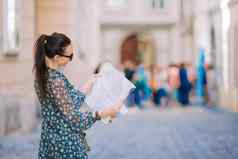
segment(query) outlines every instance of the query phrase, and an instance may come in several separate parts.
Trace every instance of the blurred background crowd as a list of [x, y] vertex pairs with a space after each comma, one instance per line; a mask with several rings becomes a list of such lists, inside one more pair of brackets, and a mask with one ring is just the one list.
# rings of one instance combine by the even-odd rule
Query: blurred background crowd
[[175, 106], [177, 105], [186, 106], [195, 104], [200, 105], [205, 105], [210, 107], [215, 105], [216, 97], [216, 87], [212, 81], [217, 78], [212, 65], [205, 64], [205, 55], [202, 49], [196, 66], [190, 63], [174, 63], [169, 65], [165, 67], [161, 67], [159, 64], [147, 65], [142, 64], [137, 65], [132, 61], [126, 61], [123, 65], [123, 70], [127, 79], [131, 81], [137, 87], [131, 93], [127, 100], [129, 107], [136, 106], [143, 109], [147, 102], [152, 103], [156, 106], [160, 106], [164, 107], [169, 106]]

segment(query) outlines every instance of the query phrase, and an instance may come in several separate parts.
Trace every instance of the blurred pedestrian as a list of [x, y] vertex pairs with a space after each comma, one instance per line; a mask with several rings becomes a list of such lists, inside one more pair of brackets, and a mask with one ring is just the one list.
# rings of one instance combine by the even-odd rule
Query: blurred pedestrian
[[197, 70], [196, 74], [197, 72], [196, 89], [196, 95], [198, 98], [199, 105], [200, 104], [204, 104], [206, 103], [207, 89], [207, 78], [205, 66], [205, 49], [201, 48], [199, 50], [199, 54], [197, 66]]
[[179, 72], [180, 86], [178, 88], [178, 100], [180, 104], [184, 105], [184, 106], [189, 104], [190, 102], [189, 98], [189, 94], [191, 89], [192, 88], [190, 83], [188, 79], [187, 71], [184, 63], [183, 62], [180, 66]]

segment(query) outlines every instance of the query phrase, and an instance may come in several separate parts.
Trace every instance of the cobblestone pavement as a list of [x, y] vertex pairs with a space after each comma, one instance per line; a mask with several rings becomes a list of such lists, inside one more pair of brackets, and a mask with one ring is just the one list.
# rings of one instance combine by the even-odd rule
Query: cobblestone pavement
[[[187, 108], [155, 109], [148, 109], [141, 111], [136, 111], [127, 115], [114, 120], [112, 124], [106, 125], [98, 123], [88, 131], [87, 137], [92, 150], [89, 154], [89, 158], [94, 159], [177, 159], [238, 159], [238, 114], [202, 108], [203, 107], [189, 107]], [[39, 140], [39, 131], [37, 131], [31, 135], [25, 136], [16, 136], [0, 138], [0, 159], [37, 159], [37, 148]]]

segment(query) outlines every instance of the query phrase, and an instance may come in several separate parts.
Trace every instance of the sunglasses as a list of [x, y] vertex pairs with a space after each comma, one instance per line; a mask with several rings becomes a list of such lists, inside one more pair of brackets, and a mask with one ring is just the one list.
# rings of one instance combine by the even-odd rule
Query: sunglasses
[[72, 61], [73, 57], [73, 52], [72, 54], [68, 56], [69, 55], [58, 55], [64, 57], [69, 58], [70, 61]]

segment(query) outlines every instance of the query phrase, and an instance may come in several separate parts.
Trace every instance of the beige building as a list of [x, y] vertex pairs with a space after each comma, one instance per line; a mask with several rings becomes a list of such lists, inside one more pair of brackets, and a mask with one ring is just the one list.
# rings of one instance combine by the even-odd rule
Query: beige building
[[35, 4], [33, 0], [24, 0], [23, 2], [16, 0], [15, 1], [9, 0], [0, 0], [0, 69], [1, 76], [0, 81], [0, 135], [11, 132], [19, 128], [23, 132], [28, 132], [35, 124], [35, 114], [36, 110], [35, 103], [35, 97], [32, 90], [33, 77], [31, 71], [32, 73], [32, 48], [33, 42], [35, 38], [35, 10], [34, 8]]
[[[196, 64], [196, 59], [199, 47], [205, 48], [207, 56], [207, 61], [215, 65], [222, 83], [218, 80], [220, 85], [218, 93], [219, 98], [218, 105], [223, 105], [232, 110], [238, 110], [237, 93], [238, 88], [232, 89], [237, 85], [238, 77], [234, 60], [235, 58], [235, 45], [231, 42], [235, 42], [235, 36], [230, 36], [231, 40], [229, 58], [226, 58], [229, 65], [229, 70], [224, 63], [224, 55], [222, 45], [223, 39], [222, 30], [223, 18], [220, 0], [119, 0], [8, 0], [0, 0], [0, 69], [1, 73], [0, 84], [0, 134], [12, 131], [16, 129], [26, 132], [35, 126], [38, 109], [33, 89], [32, 60], [32, 50], [34, 42], [38, 35], [43, 34], [49, 34], [53, 32], [63, 32], [72, 38], [75, 50], [78, 55], [66, 69], [66, 72], [74, 84], [79, 85], [86, 80], [98, 63], [108, 60], [118, 65], [128, 60], [134, 60], [136, 63], [142, 61], [147, 64], [157, 63], [164, 66], [173, 63], [185, 62]], [[230, 35], [235, 35], [236, 27], [236, 21], [235, 17], [237, 8], [236, 1], [232, 1], [230, 5], [232, 22]], [[228, 87], [224, 88], [222, 87], [227, 75], [229, 76]], [[8, 114], [5, 112], [12, 113], [12, 119], [8, 120]], [[137, 53], [130, 55], [130, 50], [136, 50]], [[13, 124], [8, 123], [13, 120]]]
[[237, 44], [238, 38], [238, 17], [237, 19], [238, 11], [238, 1], [236, 0], [231, 0], [229, 4], [229, 7], [231, 16], [229, 32], [229, 38], [228, 36], [229, 44], [229, 53], [227, 58], [228, 68], [228, 76], [229, 78], [227, 84], [228, 82], [228, 86], [225, 92], [226, 92], [226, 97], [228, 98], [223, 99], [224, 103], [223, 105], [225, 105], [225, 103], [230, 103], [228, 104], [232, 106], [232, 109], [238, 111], [238, 64], [236, 60], [237, 58], [238, 60], [238, 48], [236, 42]]

